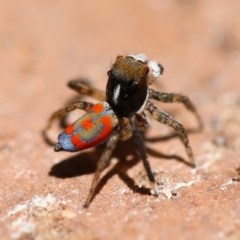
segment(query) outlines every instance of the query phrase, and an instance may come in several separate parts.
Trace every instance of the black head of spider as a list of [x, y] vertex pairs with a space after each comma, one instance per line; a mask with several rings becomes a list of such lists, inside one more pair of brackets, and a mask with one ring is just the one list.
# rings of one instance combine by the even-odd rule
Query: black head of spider
[[138, 60], [131, 56], [122, 57], [124, 56], [118, 56], [111, 69], [108, 73], [108, 79], [106, 95], [107, 100], [110, 105], [116, 114], [121, 117], [129, 117], [141, 110], [147, 98], [148, 94], [148, 78], [149, 68], [145, 62]]

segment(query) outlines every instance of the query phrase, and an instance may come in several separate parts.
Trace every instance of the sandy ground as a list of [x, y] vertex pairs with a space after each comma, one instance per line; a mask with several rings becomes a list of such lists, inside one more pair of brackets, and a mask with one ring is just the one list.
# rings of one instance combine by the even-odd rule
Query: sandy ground
[[[69, 1], [12, 1], [0, 0], [0, 207], [0, 231], [1, 239], [75, 239], [180, 239], [240, 239], [240, 80], [240, 42], [239, 17], [240, 1], [235, 0], [223, 1], [158, 0], [80, 1], [75, 0]], [[186, 158], [183, 146], [177, 138], [168, 137], [173, 132], [168, 128], [152, 120], [147, 143], [150, 162], [161, 191], [160, 197], [151, 196], [147, 190], [148, 185], [142, 163], [138, 161], [131, 142], [119, 144], [113, 156], [113, 160], [102, 176], [98, 191], [89, 209], [82, 208], [87, 195], [99, 155], [103, 148], [95, 148], [75, 154], [67, 153], [56, 153], [42, 140], [41, 131], [52, 112], [60, 108], [78, 95], [66, 87], [68, 80], [77, 77], [86, 77], [98, 88], [104, 90], [110, 65], [118, 54], [126, 54], [143, 52], [153, 59], [157, 59], [165, 68], [164, 74], [152, 88], [170, 92], [180, 92], [189, 96], [196, 105], [204, 123], [204, 128], [202, 132], [189, 135], [196, 160], [197, 168], [193, 169], [175, 159], [167, 158], [173, 154]], [[172, 114], [188, 128], [196, 127], [195, 118], [179, 104], [159, 104], [159, 107]], [[56, 127], [51, 130], [51, 136], [55, 139], [60, 131]], [[77, 113], [70, 116], [74, 119], [83, 113]]]

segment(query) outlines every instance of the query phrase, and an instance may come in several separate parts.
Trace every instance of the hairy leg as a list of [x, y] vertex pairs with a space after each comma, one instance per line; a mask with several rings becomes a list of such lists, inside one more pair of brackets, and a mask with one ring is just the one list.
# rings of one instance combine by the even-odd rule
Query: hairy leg
[[178, 93], [170, 93], [158, 92], [152, 89], [149, 89], [149, 99], [151, 98], [161, 102], [168, 103], [181, 103], [190, 111], [196, 116], [199, 125], [199, 129], [202, 129], [203, 125], [202, 121], [194, 105], [188, 97]]
[[97, 164], [97, 169], [93, 178], [91, 186], [90, 191], [84, 205], [84, 208], [88, 208], [96, 192], [97, 184], [98, 184], [101, 172], [109, 165], [111, 158], [111, 157], [113, 150], [114, 150], [119, 138], [119, 134], [118, 131], [115, 131], [111, 136], [108, 141], [106, 145], [106, 148]]
[[134, 116], [131, 120], [133, 133], [133, 139], [136, 146], [137, 153], [140, 159], [142, 159], [143, 163], [145, 169], [149, 180], [151, 185], [151, 193], [154, 195], [158, 195], [159, 193], [155, 179], [155, 178], [151, 169], [151, 167], [147, 157], [146, 148], [144, 142], [144, 138], [143, 134], [144, 134], [143, 128], [145, 131], [148, 127], [148, 123], [146, 119], [145, 118], [144, 119], [145, 115], [144, 113], [143, 116], [139, 115]]
[[157, 108], [151, 101], [148, 101], [145, 107], [151, 114], [155, 120], [159, 121], [161, 123], [169, 126], [173, 128], [178, 134], [181, 140], [185, 147], [187, 155], [188, 155], [190, 162], [192, 166], [195, 166], [194, 156], [193, 155], [192, 148], [190, 147], [188, 137], [185, 129], [184, 126], [175, 119], [170, 115]]
[[92, 97], [96, 99], [101, 101], [105, 101], [105, 94], [104, 92], [93, 87], [89, 84], [88, 84], [86, 80], [82, 79], [75, 79], [68, 82], [68, 86], [72, 89], [83, 95]]
[[50, 139], [47, 134], [48, 130], [50, 129], [52, 124], [54, 120], [59, 119], [71, 112], [75, 110], [75, 109], [79, 109], [87, 111], [91, 108], [94, 104], [88, 102], [82, 101], [78, 101], [80, 102], [73, 103], [62, 109], [60, 109], [52, 114], [47, 123], [47, 124], [43, 130], [42, 133], [45, 140], [47, 142], [52, 145], [53, 144], [54, 144]]

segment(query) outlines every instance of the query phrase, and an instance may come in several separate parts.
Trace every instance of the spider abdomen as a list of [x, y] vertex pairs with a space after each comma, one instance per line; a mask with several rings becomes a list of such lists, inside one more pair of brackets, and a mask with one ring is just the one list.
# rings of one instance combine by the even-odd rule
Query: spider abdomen
[[112, 133], [114, 129], [117, 125], [118, 121], [108, 103], [104, 102], [102, 103], [98, 103], [93, 106], [90, 111], [85, 114], [72, 124], [67, 127], [64, 131], [59, 134], [58, 138], [58, 142], [55, 146], [55, 151], [59, 151], [62, 150], [72, 152], [81, 150], [89, 148], [97, 145], [107, 140]]

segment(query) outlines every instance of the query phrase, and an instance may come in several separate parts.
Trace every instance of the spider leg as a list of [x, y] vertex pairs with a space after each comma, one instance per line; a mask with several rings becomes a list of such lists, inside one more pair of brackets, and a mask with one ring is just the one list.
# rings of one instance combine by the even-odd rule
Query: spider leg
[[113, 151], [114, 150], [119, 138], [119, 134], [118, 131], [115, 131], [111, 136], [108, 141], [106, 145], [106, 148], [103, 153], [97, 165], [97, 169], [93, 178], [91, 185], [90, 191], [84, 205], [84, 208], [88, 208], [93, 198], [96, 193], [96, 189], [98, 184], [101, 172], [109, 165], [111, 158], [110, 158]]
[[202, 129], [203, 125], [202, 121], [194, 105], [188, 97], [184, 95], [177, 93], [171, 93], [159, 92], [152, 89], [149, 89], [149, 98], [151, 98], [161, 102], [168, 103], [174, 103], [176, 102], [181, 103], [190, 111], [196, 116], [198, 122], [199, 128], [200, 129]]
[[88, 83], [87, 82], [86, 80], [82, 79], [75, 79], [68, 82], [68, 86], [72, 89], [83, 95], [92, 97], [96, 99], [101, 101], [105, 101], [105, 96], [104, 92], [93, 87]]
[[145, 108], [150, 112], [154, 119], [158, 121], [163, 124], [165, 124], [172, 127], [178, 134], [181, 140], [185, 147], [185, 149], [190, 161], [191, 166], [195, 166], [194, 156], [193, 155], [192, 148], [190, 147], [188, 137], [185, 129], [184, 126], [175, 119], [170, 115], [162, 111], [155, 106], [152, 102], [148, 100]]
[[58, 110], [52, 114], [48, 121], [46, 126], [45, 127], [42, 132], [44, 138], [46, 142], [52, 145], [54, 144], [50, 139], [47, 133], [49, 129], [50, 129], [52, 124], [54, 120], [61, 118], [66, 115], [70, 112], [76, 110], [74, 109], [79, 109], [87, 111], [91, 108], [94, 104], [87, 102], [83, 101], [79, 101], [71, 104], [64, 108]]
[[151, 185], [151, 193], [156, 196], [160, 194], [159, 193], [153, 172], [152, 172], [150, 164], [147, 157], [146, 148], [144, 143], [144, 139], [143, 125], [145, 130], [147, 129], [149, 125], [145, 118], [145, 113], [143, 116], [139, 115], [135, 115], [131, 120], [132, 124], [133, 135], [133, 139], [136, 146], [137, 153], [140, 159], [142, 159], [143, 163], [145, 169], [149, 180]]

